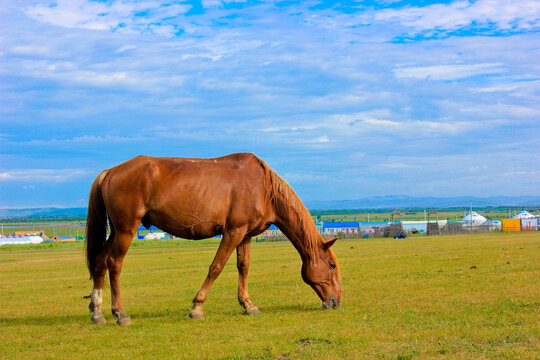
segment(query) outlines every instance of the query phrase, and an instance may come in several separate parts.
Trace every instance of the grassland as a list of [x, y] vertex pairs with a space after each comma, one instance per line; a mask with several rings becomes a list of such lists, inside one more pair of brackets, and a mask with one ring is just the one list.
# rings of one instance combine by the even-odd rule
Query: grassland
[[[118, 327], [107, 312], [108, 325], [98, 326], [91, 323], [87, 300], [81, 299], [91, 291], [80, 243], [0, 248], [0, 358], [96, 358], [119, 359], [148, 358], [197, 359], [503, 359], [540, 359], [540, 233], [496, 233], [430, 238], [341, 240], [334, 246], [342, 271], [343, 305], [340, 310], [323, 311], [315, 293], [300, 279], [300, 259], [289, 242], [253, 243], [250, 276], [250, 295], [264, 313], [256, 317], [245, 317], [236, 301], [237, 272], [233, 258], [213, 287], [205, 305], [206, 319], [194, 322], [187, 317], [192, 297], [204, 278], [217, 246], [214, 240], [194, 245], [180, 240], [167, 241], [135, 242], [126, 258], [122, 279], [124, 304], [134, 323], [129, 327]], [[109, 292], [107, 288], [105, 306], [109, 306]]]

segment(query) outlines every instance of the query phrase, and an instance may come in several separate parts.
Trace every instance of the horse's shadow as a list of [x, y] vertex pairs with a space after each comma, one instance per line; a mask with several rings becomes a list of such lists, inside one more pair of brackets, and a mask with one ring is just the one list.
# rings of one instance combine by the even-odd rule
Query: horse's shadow
[[5, 317], [0, 318], [0, 326], [6, 326], [6, 327], [23, 325], [40, 326], [45, 326], [64, 325], [72, 323], [75, 324], [79, 324], [85, 321], [89, 321], [91, 315], [82, 314], [70, 315], [58, 314], [60, 315], [36, 316], [12, 317], [3, 318]]
[[[4, 326], [8, 327], [21, 325], [38, 326], [48, 326], [78, 324], [92, 324], [90, 320], [91, 313], [81, 313], [75, 314], [65, 314], [34, 316], [10, 317], [0, 317], [0, 326]], [[154, 311], [147, 310], [139, 311], [133, 311], [129, 313], [133, 320], [140, 319], [144, 319], [161, 320], [167, 322], [193, 321], [188, 316], [190, 307], [179, 307], [174, 309], [157, 309]], [[311, 304], [307, 305], [297, 304], [284, 304], [282, 305], [271, 305], [259, 307], [262, 313], [261, 317], [270, 316], [274, 317], [291, 314], [305, 314], [323, 311], [320, 307], [315, 306]], [[252, 317], [245, 315], [240, 307], [236, 307], [220, 311], [210, 308], [206, 313], [208, 319], [228, 317], [232, 319], [241, 317], [250, 318]], [[115, 324], [115, 319], [112, 315], [106, 316], [108, 323]]]
[[269, 305], [260, 310], [270, 314], [291, 313], [311, 313], [316, 312], [322, 310], [322, 306], [316, 306], [309, 304], [310, 305], [294, 304], [286, 304], [282, 305]]

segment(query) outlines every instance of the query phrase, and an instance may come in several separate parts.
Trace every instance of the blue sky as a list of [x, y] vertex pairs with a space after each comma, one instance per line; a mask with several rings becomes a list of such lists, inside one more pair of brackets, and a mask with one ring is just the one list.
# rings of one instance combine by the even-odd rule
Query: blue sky
[[72, 0], [42, 1], [6, 0], [0, 11], [0, 207], [86, 206], [89, 187], [98, 172], [140, 154], [185, 157], [213, 157], [235, 152], [255, 152], [285, 178], [305, 201], [351, 199], [381, 195], [440, 196], [540, 195], [540, 3], [536, 0], [421, 1], [246, 1], [214, 0], [192, 1], [106, 1]]

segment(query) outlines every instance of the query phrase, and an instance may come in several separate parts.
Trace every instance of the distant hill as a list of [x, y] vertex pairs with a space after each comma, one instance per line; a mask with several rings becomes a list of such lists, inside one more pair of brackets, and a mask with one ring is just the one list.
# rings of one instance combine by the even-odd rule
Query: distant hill
[[438, 208], [461, 207], [468, 207], [472, 199], [473, 207], [502, 206], [540, 206], [540, 196], [521, 196], [513, 197], [509, 196], [479, 197], [454, 197], [448, 198], [398, 196], [378, 196], [353, 200], [311, 201], [306, 201], [305, 205], [311, 210], [359, 209], [380, 208]]
[[43, 208], [38, 208], [16, 209], [0, 209], [0, 217], [6, 218], [15, 217], [22, 217], [35, 216], [46, 217], [69, 216], [86, 216], [87, 208], [62, 208], [47, 207]]
[[[521, 196], [513, 197], [509, 196], [479, 197], [453, 197], [449, 198], [427, 197], [416, 197], [396, 195], [394, 196], [378, 196], [353, 200], [340, 200], [322, 201], [314, 200], [305, 202], [306, 207], [311, 210], [336, 210], [359, 209], [402, 208], [436, 208], [469, 207], [471, 199], [475, 208], [482, 207], [494, 206], [536, 207], [540, 206], [540, 196]], [[41, 217], [82, 216], [86, 216], [87, 208], [63, 208], [45, 207], [43, 208], [11, 209], [0, 209], [0, 217], [4, 218], [36, 216]]]

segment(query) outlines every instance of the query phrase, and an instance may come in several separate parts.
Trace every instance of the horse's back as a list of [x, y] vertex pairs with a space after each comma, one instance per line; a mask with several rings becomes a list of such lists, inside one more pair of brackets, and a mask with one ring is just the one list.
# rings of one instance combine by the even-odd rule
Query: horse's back
[[139, 156], [110, 169], [107, 180], [109, 198], [109, 207], [119, 214], [118, 218], [137, 218], [146, 225], [151, 224], [176, 235], [189, 238], [202, 238], [220, 234], [225, 226], [246, 223], [250, 226], [260, 227], [261, 218], [267, 216], [268, 208], [265, 201], [267, 197], [264, 185], [264, 163], [253, 154], [239, 153], [211, 159], [184, 158]]

